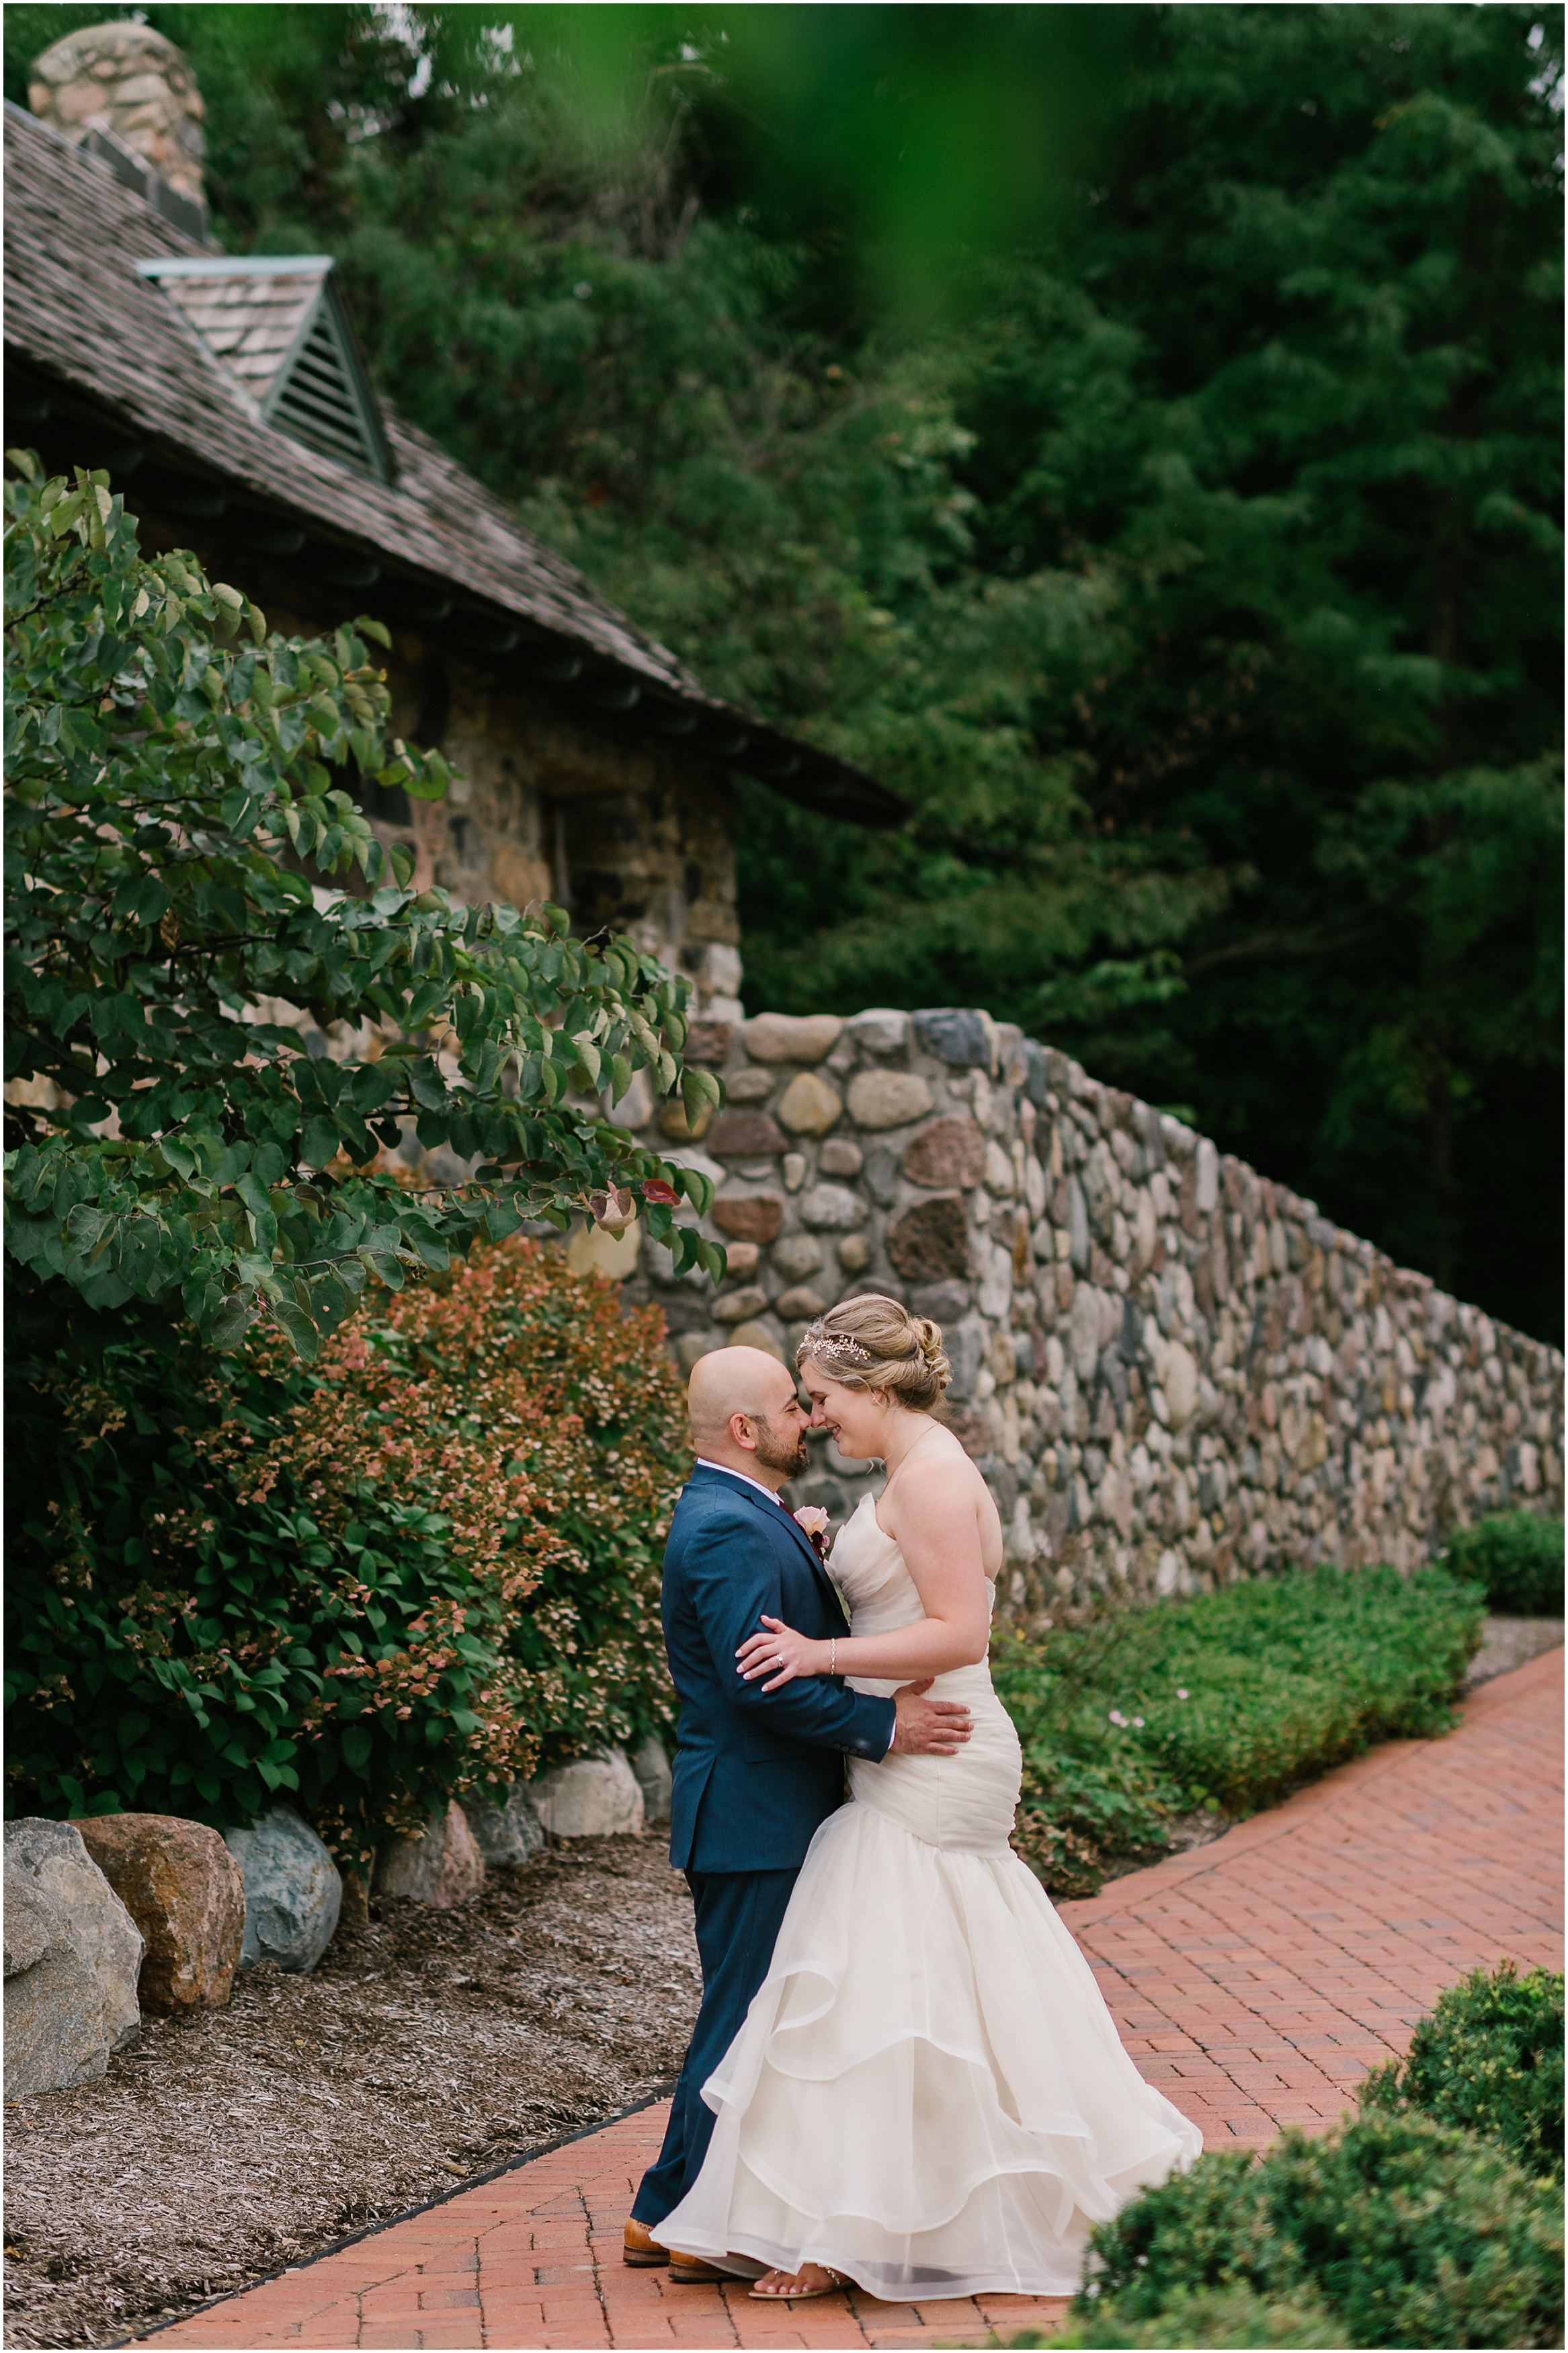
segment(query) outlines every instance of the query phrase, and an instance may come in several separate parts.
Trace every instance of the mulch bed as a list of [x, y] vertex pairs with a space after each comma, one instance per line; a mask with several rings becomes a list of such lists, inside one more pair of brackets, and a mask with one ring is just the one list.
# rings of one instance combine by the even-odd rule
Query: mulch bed
[[455, 1912], [378, 1900], [368, 1928], [342, 1929], [312, 1976], [286, 1976], [268, 1964], [243, 1975], [228, 2009], [144, 2021], [140, 2043], [97, 2083], [6, 2105], [6, 2343], [23, 2347], [104, 2346], [315, 2253], [337, 2239], [439, 2196], [465, 2179], [616, 2114], [667, 2087], [679, 2067], [700, 1991], [689, 1897], [659, 1835], [579, 1841], [520, 1869], [493, 1869], [479, 1900]]

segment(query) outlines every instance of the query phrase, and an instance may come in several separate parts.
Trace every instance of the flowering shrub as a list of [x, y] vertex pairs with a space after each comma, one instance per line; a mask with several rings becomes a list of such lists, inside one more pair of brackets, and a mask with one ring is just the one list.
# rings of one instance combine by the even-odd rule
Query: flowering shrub
[[45, 1366], [15, 1430], [8, 1663], [9, 1804], [56, 1815], [137, 1806], [230, 1825], [287, 1792], [350, 1862], [417, 1821], [449, 1795], [602, 1742], [668, 1727], [674, 1716], [658, 1620], [658, 1556], [683, 1462], [684, 1406], [655, 1311], [622, 1318], [616, 1294], [530, 1241], [479, 1247], [452, 1275], [396, 1294], [377, 1291], [306, 1366], [279, 1336], [254, 1332], [237, 1354], [220, 1359], [186, 1338], [159, 1349], [141, 1337], [109, 1348], [98, 1367]]

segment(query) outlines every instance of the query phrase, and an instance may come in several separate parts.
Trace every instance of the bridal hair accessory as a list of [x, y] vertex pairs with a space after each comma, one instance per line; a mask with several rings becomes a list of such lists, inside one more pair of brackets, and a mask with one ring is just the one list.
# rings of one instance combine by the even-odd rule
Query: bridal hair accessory
[[811, 1339], [808, 1344], [810, 1356], [819, 1363], [846, 1362], [859, 1366], [869, 1366], [876, 1361], [872, 1352], [852, 1337], [846, 1335], [829, 1335], [818, 1339]]

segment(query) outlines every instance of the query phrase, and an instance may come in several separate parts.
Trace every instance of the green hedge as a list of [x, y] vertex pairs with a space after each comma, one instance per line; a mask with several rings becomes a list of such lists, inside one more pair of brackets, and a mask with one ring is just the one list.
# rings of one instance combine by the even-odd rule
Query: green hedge
[[1432, 2014], [1418, 2023], [1404, 2063], [1391, 2063], [1367, 2079], [1360, 2094], [1362, 2107], [1395, 2113], [1418, 2111], [1442, 2123], [1467, 2129], [1494, 2143], [1531, 2173], [1563, 2181], [1564, 2118], [1564, 1979], [1538, 1968], [1522, 1977], [1507, 1962], [1492, 1977], [1479, 1968], [1440, 1997]]
[[1482, 1590], [1438, 1567], [1405, 1578], [1390, 1567], [1343, 1573], [1326, 1567], [1245, 1583], [1189, 1601], [1124, 1611], [1089, 1629], [1053, 1629], [1042, 1641], [998, 1629], [992, 1659], [997, 1688], [1018, 1727], [1026, 1759], [1018, 1844], [1056, 1894], [1092, 1894], [1106, 1855], [1163, 1846], [1172, 1815], [1207, 1805], [1233, 1816], [1249, 1814], [1382, 1738], [1433, 1736], [1451, 1725], [1451, 1704], [1479, 1641], [1485, 1605]]
[[1280, 2348], [1340, 2348], [1352, 2342], [1321, 2300], [1304, 2289], [1271, 2298], [1237, 2281], [1215, 2288], [1176, 2289], [1155, 2318], [1131, 2320], [1116, 2306], [1099, 2306], [1091, 2316], [1070, 2318], [1062, 2329], [1048, 2336], [1031, 2330], [1004, 2340], [1010, 2348], [1236, 2348], [1236, 2353], [1269, 2353]]
[[1331, 2316], [1342, 2335], [1294, 2339], [1369, 2347], [1516, 2347], [1562, 2344], [1563, 2237], [1561, 2200], [1554, 2187], [1531, 2178], [1489, 2143], [1418, 2115], [1373, 2112], [1322, 2139], [1289, 2132], [1260, 2160], [1247, 2152], [1208, 2153], [1190, 2171], [1141, 2195], [1093, 2235], [1096, 2274], [1073, 2307], [1093, 2332], [1076, 2338], [1080, 2345], [1192, 2344], [1194, 2338], [1172, 2324], [1189, 2299], [1237, 2287], [1312, 2325], [1321, 2312]]
[[1489, 1517], [1450, 1536], [1445, 1561], [1453, 1573], [1483, 1585], [1490, 1609], [1503, 1615], [1562, 1617], [1564, 1604], [1564, 1522], [1521, 1510]]

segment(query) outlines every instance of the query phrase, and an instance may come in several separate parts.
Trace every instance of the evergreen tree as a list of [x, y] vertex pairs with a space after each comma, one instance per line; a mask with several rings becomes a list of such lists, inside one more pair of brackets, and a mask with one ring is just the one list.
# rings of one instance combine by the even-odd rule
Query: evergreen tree
[[[1200, 1125], [1394, 1253], [1544, 1337], [1557, 1333], [1561, 10], [1434, 5], [710, 11], [697, 31], [668, 9], [152, 7], [151, 19], [190, 50], [206, 90], [219, 227], [237, 248], [336, 251], [379, 377], [395, 399], [721, 690], [884, 776], [915, 808], [901, 833], [868, 837], [742, 786], [740, 836], [749, 995], [787, 1008], [979, 1001]], [[6, 14], [7, 76], [47, 37], [102, 11], [15, 7]]]

